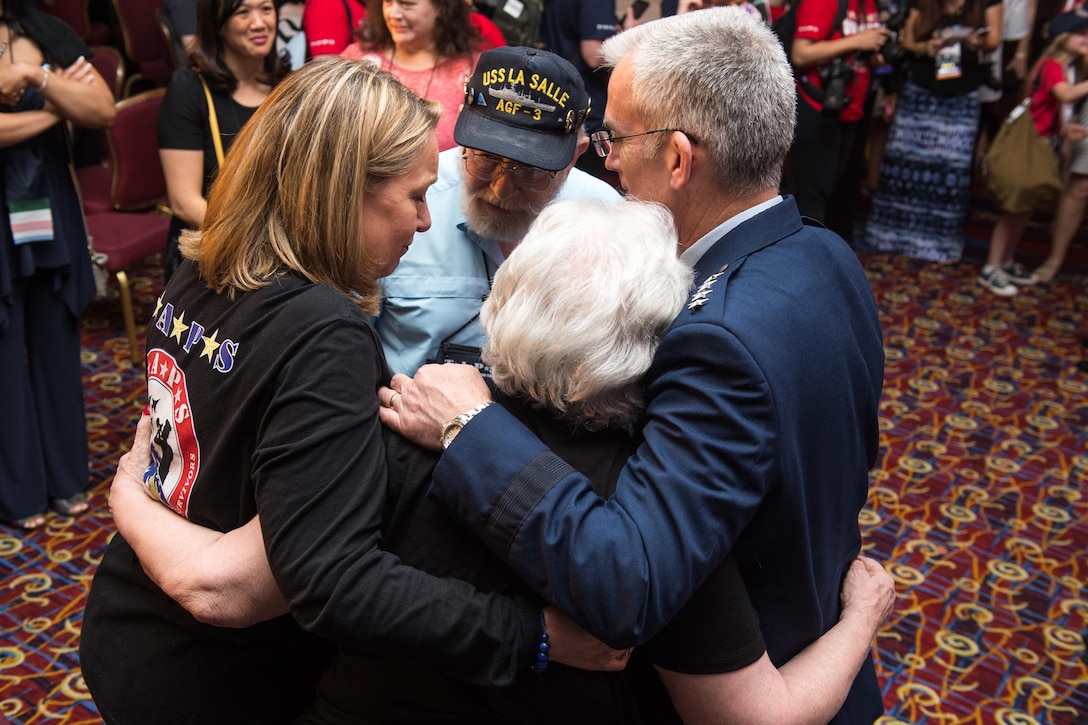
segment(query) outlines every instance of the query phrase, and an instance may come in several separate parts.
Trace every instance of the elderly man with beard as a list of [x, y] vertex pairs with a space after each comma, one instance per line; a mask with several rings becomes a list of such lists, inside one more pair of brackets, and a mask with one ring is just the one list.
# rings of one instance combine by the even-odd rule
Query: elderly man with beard
[[620, 195], [606, 183], [572, 167], [590, 143], [583, 127], [591, 105], [580, 75], [570, 63], [549, 52], [521, 47], [503, 47], [483, 52], [465, 89], [465, 99], [453, 135], [460, 146], [440, 154], [438, 179], [426, 195], [433, 222], [429, 230], [417, 234], [395, 273], [382, 281], [383, 307], [376, 324], [391, 372], [412, 375], [425, 361], [472, 363], [487, 374], [478, 352], [485, 338], [479, 324], [479, 308], [489, 294], [493, 275], [546, 205], [556, 198], [619, 201]]

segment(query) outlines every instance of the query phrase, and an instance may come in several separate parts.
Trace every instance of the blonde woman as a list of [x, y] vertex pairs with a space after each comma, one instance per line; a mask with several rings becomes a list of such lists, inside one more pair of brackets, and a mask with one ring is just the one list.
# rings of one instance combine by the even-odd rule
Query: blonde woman
[[[529, 662], [540, 636], [538, 606], [480, 593], [463, 583], [426, 576], [378, 550], [387, 470], [375, 388], [388, 377], [378, 339], [368, 320], [378, 307], [377, 279], [392, 272], [417, 231], [430, 226], [425, 194], [437, 171], [436, 109], [371, 65], [331, 58], [311, 62], [279, 84], [242, 132], [211, 191], [203, 230], [182, 236], [185, 261], [162, 293], [148, 336], [147, 369], [153, 462], [144, 479], [163, 505], [153, 504], [151, 530], [122, 524], [98, 568], [86, 609], [81, 644], [83, 674], [106, 723], [258, 723], [291, 721], [311, 700], [316, 679], [331, 653], [329, 640], [357, 647], [388, 648], [482, 682], [504, 682]], [[259, 526], [272, 579], [293, 615], [259, 616], [232, 630], [199, 621], [158, 587], [177, 567], [156, 568], [136, 556], [142, 549], [184, 562], [192, 555], [172, 527], [191, 522], [207, 527], [213, 539], [247, 524]], [[225, 563], [242, 571], [248, 562], [233, 558]]]

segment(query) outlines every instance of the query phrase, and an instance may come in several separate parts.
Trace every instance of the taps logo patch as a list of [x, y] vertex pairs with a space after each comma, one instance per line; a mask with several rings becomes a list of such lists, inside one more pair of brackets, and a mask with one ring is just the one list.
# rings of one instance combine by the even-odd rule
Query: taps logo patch
[[145, 475], [145, 485], [153, 475], [161, 501], [186, 517], [193, 485], [200, 468], [200, 451], [188, 398], [185, 374], [172, 356], [160, 349], [153, 349], [148, 357], [148, 389], [150, 414], [153, 427], [152, 442], [152, 462]]

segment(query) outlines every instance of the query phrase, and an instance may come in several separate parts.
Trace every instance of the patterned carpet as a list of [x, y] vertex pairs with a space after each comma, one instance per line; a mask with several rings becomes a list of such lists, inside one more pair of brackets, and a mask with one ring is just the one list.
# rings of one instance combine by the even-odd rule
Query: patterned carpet
[[1088, 331], [1085, 279], [1067, 279], [1008, 300], [989, 295], [974, 283], [978, 267], [968, 264], [942, 269], [896, 257], [863, 256], [882, 314], [887, 362], [881, 420], [884, 455], [874, 471], [869, 506], [861, 518], [867, 545], [897, 579], [900, 594], [895, 614], [878, 638], [877, 651], [889, 723], [1069, 723], [1088, 711], [1088, 676], [1081, 633], [1088, 623], [1088, 503], [1082, 495], [1088, 475], [1088, 378], [1071, 364], [1084, 354], [1078, 339]]
[[[1088, 666], [1080, 633], [1088, 624], [1088, 400], [1088, 378], [1071, 364], [1088, 353], [1078, 342], [1088, 333], [1088, 258], [1084, 255], [1057, 281], [1009, 299], [993, 297], [974, 284], [981, 247], [976, 243], [968, 250], [970, 262], [944, 267], [868, 253], [861, 254], [883, 316], [888, 368], [882, 410], [882, 457], [874, 473], [870, 504], [861, 517], [867, 551], [883, 561], [898, 581], [898, 607], [877, 639], [876, 654], [887, 712], [881, 723], [1001, 724], [1071, 723], [1088, 712]], [[112, 530], [104, 496], [112, 470], [142, 408], [142, 368], [130, 368], [117, 299], [96, 301], [86, 316], [84, 358], [94, 494], [92, 514], [71, 521], [50, 514], [47, 527], [28, 536], [0, 526], [0, 717], [12, 723], [100, 723], [81, 679], [76, 654], [83, 602], [96, 564]], [[153, 263], [134, 272], [135, 297], [144, 318], [153, 309], [160, 269]]]

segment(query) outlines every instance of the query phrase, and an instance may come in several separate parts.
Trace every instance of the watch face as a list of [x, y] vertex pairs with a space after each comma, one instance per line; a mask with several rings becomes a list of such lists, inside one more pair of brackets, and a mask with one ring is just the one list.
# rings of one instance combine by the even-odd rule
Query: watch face
[[444, 451], [447, 448], [460, 430], [476, 415], [492, 403], [488, 402], [480, 405], [472, 410], [457, 416], [443, 427], [441, 434], [441, 444]]
[[443, 450], [447, 449], [463, 425], [459, 420], [455, 420], [446, 425], [442, 432], [442, 439], [441, 441]]

